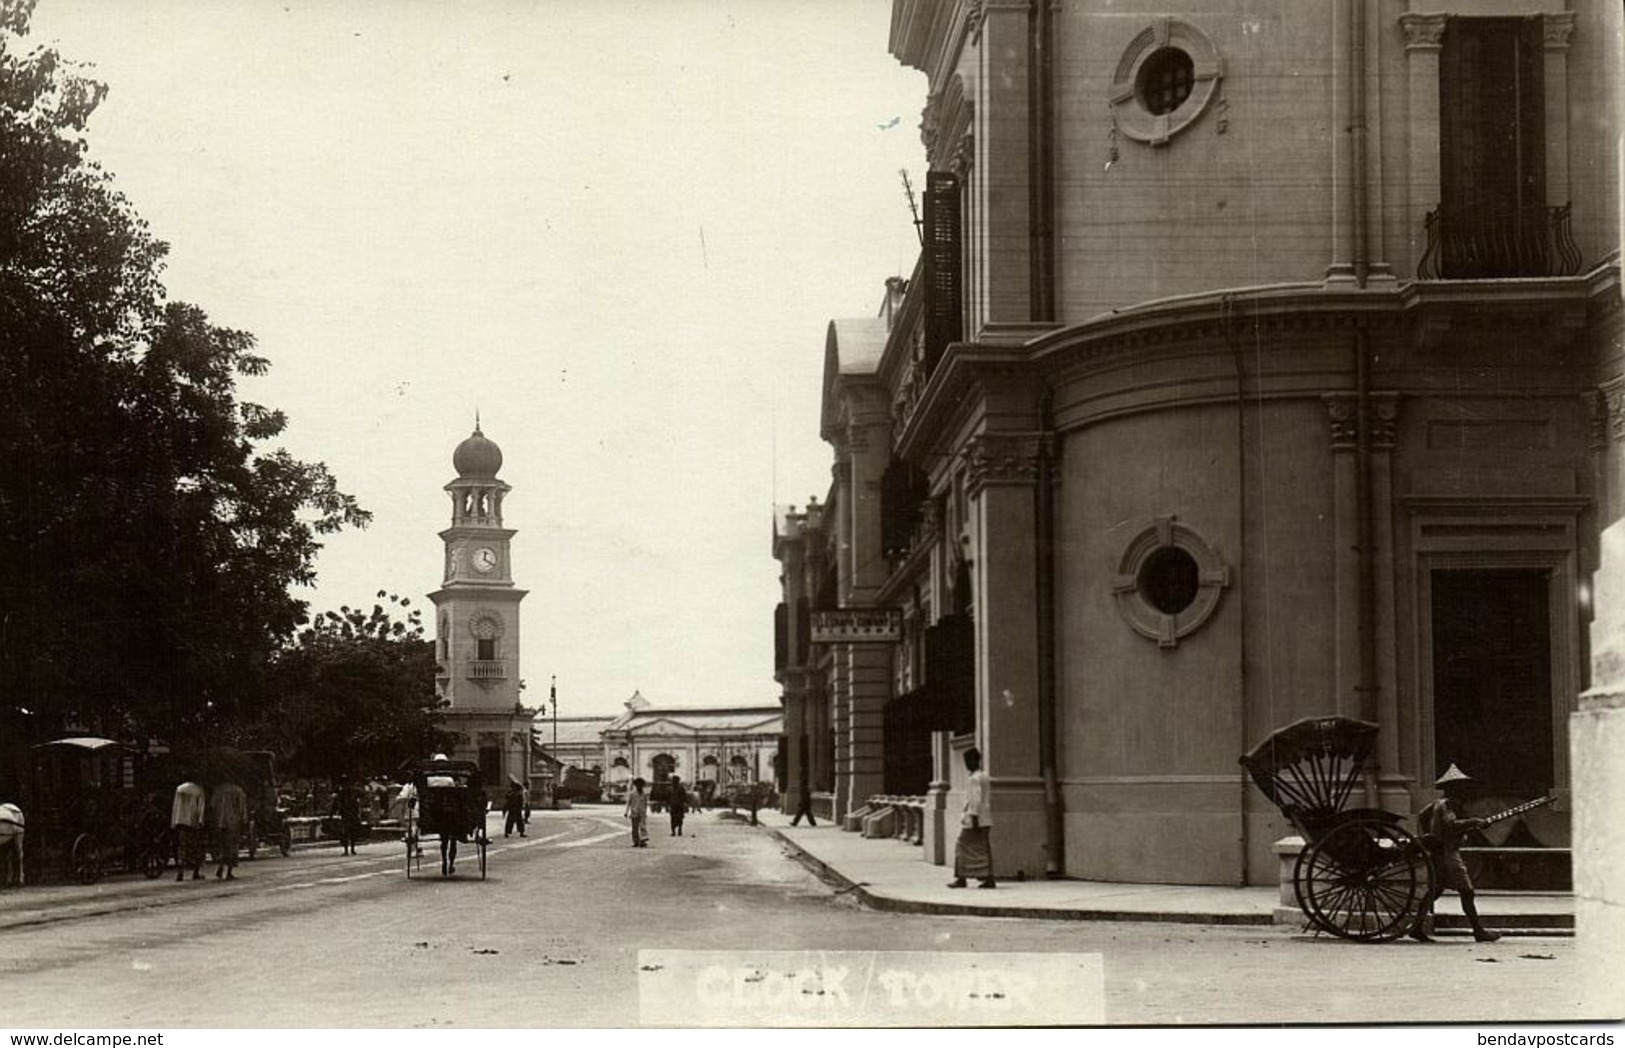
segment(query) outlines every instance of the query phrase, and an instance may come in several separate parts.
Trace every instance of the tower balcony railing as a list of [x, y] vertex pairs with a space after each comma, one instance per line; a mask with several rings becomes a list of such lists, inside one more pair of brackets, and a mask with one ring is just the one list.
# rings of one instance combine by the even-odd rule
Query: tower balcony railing
[[1570, 226], [1571, 204], [1558, 206], [1530, 205], [1514, 207], [1442, 206], [1426, 215], [1427, 247], [1418, 265], [1417, 277], [1424, 280], [1477, 279], [1572, 276], [1580, 271], [1582, 257], [1572, 238]]
[[468, 677], [475, 680], [490, 679], [505, 679], [507, 675], [505, 660], [470, 660], [468, 664]]

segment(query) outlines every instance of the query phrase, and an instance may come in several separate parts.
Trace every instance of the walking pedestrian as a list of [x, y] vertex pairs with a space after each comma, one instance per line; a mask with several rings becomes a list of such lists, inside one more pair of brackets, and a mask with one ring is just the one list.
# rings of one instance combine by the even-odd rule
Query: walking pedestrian
[[504, 837], [508, 838], [517, 829], [519, 836], [525, 838], [528, 813], [524, 788], [517, 777], [510, 775], [504, 799], [505, 826]]
[[1492, 942], [1501, 938], [1498, 933], [1485, 928], [1476, 909], [1474, 888], [1459, 849], [1463, 836], [1484, 825], [1484, 820], [1460, 817], [1471, 779], [1453, 763], [1434, 783], [1443, 795], [1425, 807], [1418, 815], [1418, 827], [1422, 835], [1422, 843], [1429, 853], [1435, 874], [1408, 934], [1418, 941], [1431, 941], [1428, 925], [1432, 918], [1434, 903], [1446, 888], [1456, 891], [1478, 942]]
[[798, 826], [803, 816], [807, 819], [810, 829], [817, 826], [811, 803], [811, 792], [806, 775], [805, 762], [803, 762], [797, 798], [797, 810], [791, 821], [791, 826]]
[[193, 880], [202, 880], [201, 867], [205, 857], [206, 807], [207, 793], [203, 785], [188, 781], [177, 786], [173, 799], [170, 824], [175, 833], [175, 858], [177, 869], [177, 882], [185, 881], [186, 870], [190, 868]]
[[969, 773], [960, 830], [955, 849], [955, 879], [947, 885], [950, 889], [967, 887], [967, 877], [979, 878], [979, 888], [990, 889], [995, 888], [990, 836], [991, 818], [991, 787], [987, 774], [981, 770], [981, 755], [979, 749], [971, 748], [964, 755], [964, 762]]
[[632, 779], [632, 788], [629, 794], [625, 813], [631, 824], [633, 847], [646, 847], [648, 842], [646, 829], [648, 809], [648, 796], [645, 792], [646, 781], [640, 777]]
[[338, 819], [338, 833], [342, 849], [341, 854], [348, 855], [356, 855], [356, 842], [360, 834], [361, 822], [360, 801], [355, 789], [346, 777], [340, 777], [333, 799], [331, 814]]
[[217, 863], [216, 878], [235, 879], [234, 870], [238, 862], [238, 852], [240, 837], [247, 820], [248, 811], [246, 794], [242, 787], [232, 782], [226, 782], [214, 788], [208, 796], [208, 823], [214, 837], [215, 857]]
[[671, 835], [678, 836], [683, 835], [683, 827], [688, 805], [688, 799], [686, 789], [677, 775], [673, 774], [669, 781], [669, 795], [668, 804], [671, 826]]

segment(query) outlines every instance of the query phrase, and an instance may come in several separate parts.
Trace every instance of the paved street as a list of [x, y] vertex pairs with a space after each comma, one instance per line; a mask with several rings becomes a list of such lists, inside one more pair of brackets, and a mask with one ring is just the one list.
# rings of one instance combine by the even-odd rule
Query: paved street
[[96, 889], [46, 888], [0, 894], [0, 922], [6, 945], [0, 980], [7, 990], [9, 1027], [624, 1026], [638, 1023], [638, 949], [1100, 952], [1105, 958], [1106, 1016], [1111, 1023], [1371, 1022], [1563, 1019], [1577, 1016], [1573, 939], [1521, 937], [1483, 946], [1466, 940], [1374, 947], [1302, 938], [1287, 928], [1079, 922], [869, 912], [804, 871], [768, 833], [708, 813], [690, 817], [691, 836], [673, 839], [658, 816], [650, 849], [633, 850], [618, 811], [606, 808], [539, 813], [526, 840], [494, 840], [484, 883], [472, 854], [464, 853], [453, 881], [438, 877], [438, 854], [427, 854], [422, 878], [406, 879], [399, 844], [371, 844], [352, 858], [324, 848], [245, 863], [235, 884], [116, 879]]

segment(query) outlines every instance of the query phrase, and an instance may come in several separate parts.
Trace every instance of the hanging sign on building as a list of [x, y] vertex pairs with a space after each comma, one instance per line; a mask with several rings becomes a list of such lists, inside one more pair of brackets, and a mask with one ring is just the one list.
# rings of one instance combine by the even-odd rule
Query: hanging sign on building
[[863, 643], [898, 643], [902, 635], [902, 616], [899, 608], [863, 608], [818, 610], [811, 611], [810, 641], [814, 644]]

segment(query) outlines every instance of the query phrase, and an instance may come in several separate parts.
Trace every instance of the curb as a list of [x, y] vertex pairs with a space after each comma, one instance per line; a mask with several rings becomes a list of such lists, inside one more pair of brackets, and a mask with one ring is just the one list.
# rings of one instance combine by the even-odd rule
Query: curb
[[842, 893], [849, 893], [871, 908], [890, 912], [956, 916], [976, 916], [1051, 920], [1257, 926], [1275, 926], [1270, 914], [1194, 913], [1174, 911], [1137, 911], [1040, 907], [1012, 907], [993, 904], [958, 904], [902, 899], [869, 890], [868, 882], [854, 882], [841, 872], [815, 856], [775, 828], [764, 827], [778, 840], [789, 848], [794, 858], [821, 880], [836, 885]]

